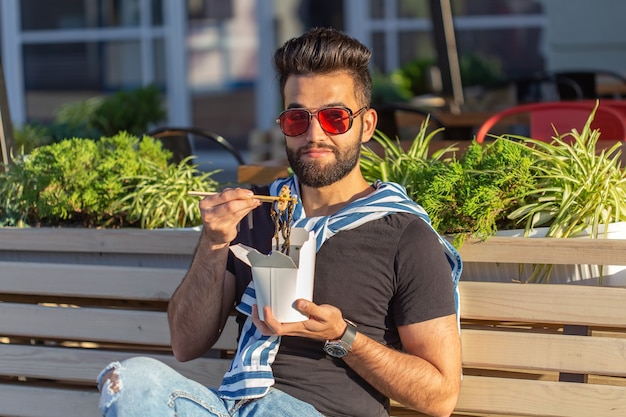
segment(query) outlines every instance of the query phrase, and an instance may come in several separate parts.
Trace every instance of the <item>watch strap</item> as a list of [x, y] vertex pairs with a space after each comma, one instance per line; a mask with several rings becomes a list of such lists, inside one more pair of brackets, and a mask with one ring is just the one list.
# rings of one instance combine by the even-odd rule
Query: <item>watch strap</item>
[[341, 341], [350, 348], [351, 348], [357, 333], [357, 325], [352, 322], [346, 319], [343, 320], [348, 324], [345, 331], [341, 338]]

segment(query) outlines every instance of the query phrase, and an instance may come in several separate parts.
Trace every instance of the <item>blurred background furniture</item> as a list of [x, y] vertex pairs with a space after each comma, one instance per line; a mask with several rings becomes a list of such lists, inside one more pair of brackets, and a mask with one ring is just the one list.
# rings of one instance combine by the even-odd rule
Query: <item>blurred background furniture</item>
[[146, 133], [147, 135], [160, 140], [165, 148], [171, 151], [173, 155], [171, 162], [177, 163], [190, 156], [197, 157], [192, 162], [204, 171], [218, 171], [212, 176], [215, 180], [225, 183], [237, 182], [237, 169], [246, 163], [240, 150], [222, 136], [206, 129], [194, 127], [171, 127], [167, 126], [158, 128]]
[[385, 103], [371, 106], [376, 110], [378, 116], [377, 129], [386, 135], [391, 139], [408, 140], [412, 141], [419, 130], [421, 125], [429, 117], [429, 122], [428, 126], [431, 131], [445, 126], [437, 116], [433, 115], [429, 109], [422, 108], [406, 103]]
[[[564, 99], [576, 100], [585, 98], [581, 87], [576, 81], [567, 77], [554, 74], [542, 73], [509, 78], [488, 84], [481, 87], [476, 99], [480, 103], [487, 108], [504, 104], [508, 101], [511, 104], [517, 105], [540, 102], [566, 100]], [[494, 106], [489, 104], [494, 101]]]
[[[602, 70], [576, 70], [574, 71], [560, 71], [554, 72], [555, 76], [560, 79], [573, 81], [578, 85], [584, 99], [605, 98], [619, 98], [626, 97], [626, 78], [620, 74], [612, 71]], [[562, 99], [577, 99], [582, 97], [572, 95], [572, 91], [559, 86], [559, 93]]]
[[[547, 102], [533, 103], [516, 106], [501, 111], [493, 115], [480, 127], [476, 136], [476, 141], [482, 143], [489, 134], [500, 134], [504, 132], [514, 135], [528, 136], [537, 140], [550, 141], [557, 131], [560, 134], [568, 133], [573, 129], [581, 131], [595, 106], [596, 101], [558, 101], [556, 102]], [[624, 116], [605, 102], [611, 100], [603, 100], [596, 111], [591, 127], [601, 131], [600, 140], [626, 140], [626, 124]], [[512, 121], [514, 126], [524, 126], [528, 130], [515, 132], [511, 127]], [[504, 127], [503, 131], [495, 128], [498, 126]]]
[[172, 152], [174, 161], [179, 162], [185, 158], [193, 154], [192, 140], [196, 138], [204, 139], [216, 144], [235, 158], [240, 166], [246, 163], [240, 151], [222, 136], [206, 129], [193, 127], [160, 127], [145, 134], [158, 139], [163, 143], [164, 147]]

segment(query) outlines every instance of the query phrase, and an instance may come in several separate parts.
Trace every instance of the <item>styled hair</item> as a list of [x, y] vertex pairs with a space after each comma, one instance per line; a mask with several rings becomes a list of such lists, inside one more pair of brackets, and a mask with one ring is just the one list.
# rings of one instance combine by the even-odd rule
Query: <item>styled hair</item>
[[326, 74], [345, 71], [351, 75], [354, 81], [357, 96], [364, 106], [369, 106], [372, 94], [372, 81], [368, 66], [371, 58], [371, 51], [359, 41], [334, 28], [313, 28], [299, 37], [290, 39], [274, 53], [274, 65], [279, 77], [281, 95], [284, 101], [284, 88], [289, 76], [298, 75]]

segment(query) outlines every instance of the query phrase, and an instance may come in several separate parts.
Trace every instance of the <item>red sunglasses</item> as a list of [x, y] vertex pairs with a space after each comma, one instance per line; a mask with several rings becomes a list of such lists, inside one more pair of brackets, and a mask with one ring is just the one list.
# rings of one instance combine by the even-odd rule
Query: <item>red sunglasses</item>
[[301, 108], [287, 109], [281, 113], [276, 121], [280, 126], [282, 132], [287, 136], [298, 136], [304, 134], [309, 128], [313, 115], [317, 118], [322, 129], [327, 133], [333, 135], [342, 134], [348, 131], [352, 127], [353, 119], [363, 112], [368, 107], [363, 107], [353, 114], [349, 108], [343, 107], [329, 107], [320, 109], [313, 113], [305, 109]]

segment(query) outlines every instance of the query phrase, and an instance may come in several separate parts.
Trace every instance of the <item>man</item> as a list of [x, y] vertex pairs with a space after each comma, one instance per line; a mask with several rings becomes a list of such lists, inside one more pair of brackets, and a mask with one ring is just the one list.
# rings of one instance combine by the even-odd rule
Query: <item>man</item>
[[[165, 415], [168, 406], [175, 410], [166, 415], [189, 416], [389, 416], [389, 397], [432, 416], [447, 416], [453, 411], [460, 390], [461, 358], [454, 288], [461, 268], [459, 255], [430, 227], [425, 214], [395, 183], [366, 183], [359, 168], [360, 146], [374, 135], [377, 113], [369, 107], [372, 81], [368, 70], [370, 51], [359, 42], [333, 29], [314, 29], [280, 47], [274, 58], [285, 108], [277, 120], [286, 138], [287, 157], [296, 176], [254, 190], [230, 189], [200, 201], [204, 229], [189, 271], [172, 297], [168, 308], [173, 352], [183, 362], [200, 356], [217, 340], [230, 312], [237, 306], [242, 334], [237, 353], [220, 389], [209, 389], [184, 379], [162, 364], [141, 359], [108, 366], [101, 379], [102, 407], [104, 415]], [[271, 249], [274, 228], [269, 205], [255, 199], [252, 192], [276, 194], [286, 184], [298, 198], [294, 225], [315, 231], [317, 246], [313, 300], [297, 300], [293, 306], [309, 319], [298, 323], [279, 323], [266, 306], [263, 322], [259, 319], [250, 269], [232, 256], [228, 246], [241, 242], [267, 254]]]

